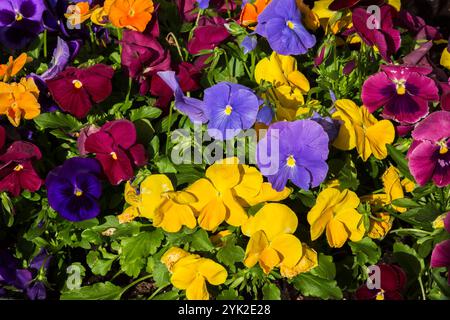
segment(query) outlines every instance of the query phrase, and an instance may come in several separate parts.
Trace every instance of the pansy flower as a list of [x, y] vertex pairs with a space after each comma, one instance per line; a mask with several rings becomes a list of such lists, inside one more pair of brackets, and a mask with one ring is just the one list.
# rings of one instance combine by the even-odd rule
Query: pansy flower
[[98, 201], [102, 192], [101, 184], [98, 178], [101, 172], [101, 168], [97, 160], [88, 158], [75, 157], [65, 161], [63, 165], [57, 167], [50, 171], [45, 182], [47, 189], [49, 205], [65, 219], [74, 222], [91, 219], [97, 216], [100, 212], [100, 208]]
[[54, 99], [62, 109], [80, 119], [86, 117], [94, 103], [99, 103], [105, 100], [111, 94], [112, 88], [111, 80], [114, 73], [112, 67], [102, 64], [98, 64], [84, 69], [69, 67], [50, 80], [47, 80], [46, 83], [51, 94]]
[[418, 184], [425, 185], [430, 179], [439, 187], [444, 187], [450, 184], [450, 154], [449, 150], [450, 144], [450, 112], [446, 111], [438, 111], [431, 114], [418, 125], [412, 133], [413, 142], [408, 152], [407, 156], [409, 160], [409, 168], [411, 172]]
[[40, 114], [40, 105], [38, 102], [39, 90], [32, 78], [22, 78], [19, 83], [14, 82], [9, 84], [0, 81], [0, 114], [5, 115], [13, 126], [18, 127], [22, 118], [27, 119], [32, 119], [36, 117]]
[[7, 82], [21, 71], [25, 64], [31, 60], [32, 59], [28, 57], [26, 53], [22, 53], [16, 58], [14, 59], [11, 55], [9, 58], [7, 63], [5, 64], [0, 64], [0, 81]]
[[378, 265], [380, 277], [380, 288], [370, 288], [365, 284], [358, 288], [355, 296], [357, 300], [403, 300], [402, 292], [405, 288], [407, 280], [406, 274], [403, 269], [396, 265], [391, 265], [382, 263]]
[[332, 187], [330, 187], [319, 193], [315, 204], [308, 213], [307, 217], [311, 230], [311, 240], [317, 240], [326, 230], [326, 236], [329, 246], [335, 248], [341, 248], [349, 238], [352, 242], [361, 240], [365, 233], [363, 217], [356, 209], [360, 205], [360, 200], [355, 193], [347, 189], [341, 191]]
[[273, 269], [279, 267], [282, 275], [291, 278], [302, 272], [306, 272], [318, 265], [317, 260], [317, 253], [300, 242], [300, 240], [293, 235], [298, 225], [298, 220], [296, 215], [287, 205], [273, 203], [264, 205], [255, 215], [250, 217], [242, 227], [242, 233], [251, 238], [247, 245], [244, 263], [249, 269], [258, 263], [266, 275]]
[[186, 290], [186, 296], [188, 300], [209, 300], [209, 295], [206, 284], [207, 282], [212, 285], [218, 286], [224, 283], [228, 275], [226, 269], [221, 265], [208, 258], [203, 258], [198, 255], [189, 253], [177, 247], [171, 247], [161, 258], [161, 260], [172, 274], [170, 280], [174, 287], [182, 290]]
[[136, 143], [136, 129], [133, 123], [127, 120], [117, 120], [108, 122], [101, 127], [100, 130], [88, 136], [85, 143], [85, 151], [96, 154], [96, 158], [101, 164], [104, 172], [108, 178], [111, 184], [116, 185], [125, 180], [131, 179], [134, 175], [133, 168], [133, 164], [137, 166], [141, 166], [145, 164], [147, 159], [143, 145]]
[[224, 25], [226, 21], [220, 16], [210, 17], [202, 16], [199, 20], [197, 26], [193, 32], [193, 36], [190, 40], [187, 45], [187, 49], [189, 53], [193, 55], [198, 54], [203, 50], [212, 50], [230, 36], [228, 31]]
[[[437, 268], [443, 267], [445, 268], [450, 269], [450, 240], [445, 240], [436, 245], [432, 252], [431, 261], [431, 268]], [[447, 214], [444, 220], [444, 226], [446, 231], [450, 233], [450, 213]], [[448, 282], [450, 286], [450, 273], [448, 278]]]
[[43, 31], [43, 27], [42, 20], [45, 9], [45, 4], [43, 0], [2, 0], [0, 3], [0, 43], [12, 49], [19, 49], [24, 47], [37, 37], [37, 35]]
[[309, 33], [303, 25], [301, 21], [301, 15], [295, 0], [272, 0], [271, 2], [258, 17], [258, 23], [255, 32], [267, 39], [272, 49], [278, 53], [284, 55], [297, 55], [305, 53], [316, 44], [316, 40], [315, 36]]
[[120, 28], [126, 28], [141, 32], [145, 31], [147, 24], [151, 21], [154, 10], [153, 0], [106, 0], [103, 7], [105, 12], [108, 16], [109, 19], [114, 26]]
[[255, 26], [257, 22], [258, 16], [266, 7], [270, 2], [272, 0], [257, 0], [253, 2], [249, 1], [244, 4], [241, 12], [239, 21], [242, 26], [247, 27], [253, 27]]
[[374, 116], [369, 113], [367, 108], [363, 106], [359, 108], [353, 101], [346, 99], [340, 99], [335, 102], [336, 112], [332, 113], [332, 118], [342, 122], [338, 135], [332, 144], [337, 148], [343, 150], [350, 150], [356, 147], [361, 158], [366, 162], [372, 153], [378, 159], [383, 159], [387, 157], [387, 151], [386, 144], [390, 144], [394, 141], [395, 135], [395, 130], [393, 124], [388, 120], [384, 120], [378, 121]]
[[429, 108], [429, 102], [439, 100], [438, 89], [435, 83], [431, 78], [426, 76], [432, 71], [426, 68], [418, 67], [396, 66], [393, 65], [389, 66], [382, 66], [381, 71], [378, 73], [369, 77], [363, 85], [361, 94], [363, 103], [371, 113], [375, 112], [379, 108], [383, 107], [383, 116], [387, 118], [395, 120], [402, 123], [411, 124], [415, 123], [428, 114]]
[[279, 122], [272, 124], [269, 128], [265, 137], [258, 142], [257, 149], [257, 162], [262, 174], [266, 176], [274, 189], [278, 191], [283, 190], [289, 179], [298, 187], [306, 190], [319, 185], [326, 177], [328, 170], [328, 166], [326, 162], [329, 151], [328, 147], [329, 139], [327, 134], [320, 124], [312, 120], [298, 120], [293, 122]]
[[242, 85], [228, 82], [221, 82], [209, 88], [204, 91], [204, 98], [205, 114], [208, 120], [208, 134], [212, 137], [219, 140], [227, 140], [233, 138], [242, 130], [250, 129], [255, 123], [259, 108], [262, 103], [261, 99], [250, 89]]
[[[9, 146], [4, 154], [0, 155], [0, 191], [6, 191], [10, 192], [12, 196], [17, 197], [23, 189], [34, 192], [40, 189], [42, 181], [36, 172], [33, 166], [33, 161], [41, 159], [42, 155], [38, 147], [31, 143], [23, 141], [16, 141]], [[0, 148], [3, 147], [4, 140]]]

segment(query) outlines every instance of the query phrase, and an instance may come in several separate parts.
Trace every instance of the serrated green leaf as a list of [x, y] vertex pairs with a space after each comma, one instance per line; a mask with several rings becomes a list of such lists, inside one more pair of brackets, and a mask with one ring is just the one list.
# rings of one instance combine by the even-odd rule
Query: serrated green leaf
[[36, 123], [40, 130], [49, 129], [65, 128], [71, 131], [77, 131], [82, 127], [82, 123], [72, 116], [68, 114], [65, 114], [58, 111], [54, 112], [49, 112], [40, 114], [40, 115], [32, 120]]
[[332, 256], [327, 256], [321, 253], [320, 253], [318, 257], [318, 266], [314, 268], [309, 272], [314, 275], [325, 279], [332, 280], [335, 278], [336, 274], [336, 268]]
[[275, 284], [271, 283], [267, 283], [263, 286], [262, 290], [263, 294], [263, 300], [281, 300], [281, 294], [280, 290]]
[[192, 240], [191, 243], [191, 248], [195, 251], [211, 251], [214, 247], [211, 242], [209, 238], [208, 234], [205, 230], [201, 229], [200, 229], [191, 235]]
[[87, 286], [77, 289], [63, 292], [60, 298], [62, 300], [116, 300], [120, 299], [122, 292], [122, 288], [113, 284], [110, 282], [103, 283], [97, 283], [91, 286]]
[[349, 242], [349, 246], [350, 246], [355, 257], [355, 264], [362, 266], [369, 264], [373, 265], [377, 263], [381, 257], [381, 250], [375, 242], [369, 237], [366, 237], [361, 240], [357, 242]]
[[239, 246], [237, 246], [230, 242], [229, 242], [217, 252], [217, 260], [229, 266], [233, 266], [234, 268], [234, 264], [238, 262], [242, 262], [245, 256], [245, 253], [244, 249]]
[[342, 299], [343, 295], [341, 289], [337, 286], [337, 282], [333, 280], [324, 279], [314, 275], [310, 273], [303, 273], [294, 278], [293, 283], [296, 289], [300, 290], [303, 295], [308, 296], [316, 297], [328, 300], [329, 299]]
[[130, 120], [133, 122], [140, 119], [155, 119], [159, 117], [162, 113], [161, 109], [150, 106], [145, 106], [140, 108], [132, 110], [130, 113]]

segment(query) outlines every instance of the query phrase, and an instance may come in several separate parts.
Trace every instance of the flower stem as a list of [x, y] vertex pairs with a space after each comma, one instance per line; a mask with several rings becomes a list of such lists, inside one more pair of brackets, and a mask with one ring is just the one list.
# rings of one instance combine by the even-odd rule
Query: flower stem
[[148, 275], [142, 277], [136, 280], [130, 284], [125, 287], [122, 291], [121, 294], [125, 293], [126, 291], [133, 287], [137, 284], [143, 281], [152, 277], [153, 276], [152, 274], [148, 274]]
[[170, 285], [168, 284], [167, 284], [163, 286], [158, 288], [148, 299], [148, 300], [152, 300], [158, 293]]
[[44, 30], [43, 41], [43, 49], [44, 57], [47, 58], [47, 30]]

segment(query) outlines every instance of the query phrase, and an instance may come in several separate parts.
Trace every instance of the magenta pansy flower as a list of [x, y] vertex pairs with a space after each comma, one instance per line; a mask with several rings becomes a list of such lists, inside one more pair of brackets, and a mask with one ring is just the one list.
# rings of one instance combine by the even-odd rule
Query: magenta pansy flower
[[73, 115], [78, 118], [84, 118], [89, 112], [93, 104], [102, 102], [111, 95], [112, 87], [111, 81], [114, 71], [112, 67], [102, 64], [98, 64], [91, 67], [83, 69], [69, 67], [50, 80], [45, 81], [49, 90], [55, 101], [57, 102], [61, 109]]
[[432, 71], [430, 69], [419, 67], [397, 66], [392, 65], [388, 66], [382, 66], [381, 71], [369, 77], [365, 82], [362, 88], [362, 99], [363, 103], [371, 113], [375, 112], [379, 108], [383, 107], [383, 115], [385, 118], [392, 119], [405, 124], [414, 124], [428, 114], [429, 110], [429, 102], [439, 100], [438, 89], [434, 81], [426, 75]]
[[420, 185], [426, 184], [429, 180], [433, 180], [436, 185], [440, 187], [444, 187], [450, 184], [450, 154], [449, 150], [450, 142], [450, 112], [444, 111], [438, 111], [431, 114], [416, 127], [412, 133], [413, 142], [408, 152], [409, 166], [411, 173]]
[[31, 143], [22, 141], [16, 141], [9, 146], [4, 154], [0, 155], [0, 191], [8, 191], [11, 195], [15, 197], [20, 195], [21, 191], [25, 189], [29, 191], [34, 192], [40, 189], [43, 180], [37, 174], [33, 166], [33, 161], [41, 159], [42, 155], [38, 147]]
[[111, 184], [116, 185], [123, 181], [131, 179], [134, 175], [133, 166], [144, 166], [147, 160], [145, 150], [142, 144], [136, 144], [136, 130], [134, 124], [127, 120], [116, 120], [107, 123], [101, 127], [99, 131], [89, 135], [84, 143], [84, 147], [87, 152], [96, 154], [96, 158], [101, 164], [104, 172]]
[[[431, 267], [436, 268], [443, 267], [450, 268], [450, 239], [444, 241], [437, 244], [433, 250], [431, 258]], [[446, 230], [450, 233], [450, 213], [448, 213], [444, 221], [444, 225]], [[448, 282], [450, 286], [450, 273], [448, 278]]]
[[202, 16], [199, 20], [198, 25], [194, 30], [192, 39], [188, 42], [187, 47], [188, 52], [193, 55], [200, 53], [203, 50], [212, 50], [222, 42], [227, 39], [230, 35], [224, 25], [226, 21], [220, 17], [206, 17]]

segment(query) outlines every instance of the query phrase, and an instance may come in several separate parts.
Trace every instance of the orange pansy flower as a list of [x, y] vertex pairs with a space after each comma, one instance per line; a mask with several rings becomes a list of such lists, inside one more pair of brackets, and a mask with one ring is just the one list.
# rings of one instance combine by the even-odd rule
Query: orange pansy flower
[[126, 28], [137, 31], [143, 32], [150, 21], [151, 20], [154, 9], [153, 1], [149, 0], [106, 0], [104, 4], [104, 11], [108, 16], [111, 23], [115, 26], [121, 28]]
[[251, 2], [246, 3], [243, 9], [242, 10], [240, 18], [240, 24], [243, 26], [248, 27], [246, 26], [251, 26], [257, 23], [257, 20], [258, 16], [265, 8], [270, 2], [272, 0], [257, 0], [253, 3], [249, 3]]
[[0, 80], [2, 80], [5, 82], [9, 81], [9, 79], [17, 74], [24, 67], [25, 63], [29, 62], [32, 59], [28, 57], [26, 53], [23, 53], [20, 55], [15, 60], [11, 55], [7, 64], [4, 64], [0, 65]]

